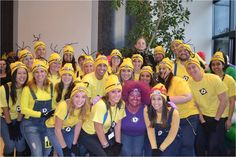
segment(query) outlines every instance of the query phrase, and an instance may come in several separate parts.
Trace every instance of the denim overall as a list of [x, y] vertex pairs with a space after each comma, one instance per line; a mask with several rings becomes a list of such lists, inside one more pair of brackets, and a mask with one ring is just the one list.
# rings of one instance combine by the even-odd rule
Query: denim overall
[[[24, 119], [23, 124], [23, 129], [25, 138], [30, 148], [32, 157], [33, 156], [47, 156], [50, 152], [51, 146], [46, 133], [45, 117], [35, 118], [36, 117], [31, 117], [28, 119]], [[44, 101], [46, 100], [40, 101], [42, 100], [37, 100], [37, 98], [35, 94], [31, 88], [30, 89], [31, 94], [35, 102], [33, 109], [34, 111], [38, 111], [44, 113], [48, 112], [52, 110], [52, 103], [53, 91], [53, 87], [51, 83], [50, 87], [51, 93], [51, 98], [52, 99]]]
[[[159, 147], [161, 145], [168, 135], [169, 131], [171, 127], [172, 117], [174, 109], [175, 108], [171, 108], [167, 121], [167, 125], [166, 128], [162, 128], [161, 125], [156, 123], [154, 127], [155, 128], [155, 132], [157, 145]], [[176, 156], [178, 152], [177, 152], [180, 147], [180, 141], [181, 143], [180, 138], [181, 138], [180, 129], [179, 130], [173, 142], [162, 152], [161, 156]]]

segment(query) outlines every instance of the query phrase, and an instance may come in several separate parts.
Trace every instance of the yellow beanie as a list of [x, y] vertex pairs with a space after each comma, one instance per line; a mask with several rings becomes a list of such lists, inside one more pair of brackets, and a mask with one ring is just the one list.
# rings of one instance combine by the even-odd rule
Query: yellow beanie
[[153, 71], [151, 66], [146, 66], [142, 67], [142, 68], [140, 72], [140, 74], [144, 72], [147, 72], [151, 74], [152, 77], [153, 75]]
[[189, 64], [194, 64], [198, 66], [200, 70], [203, 70], [200, 65], [200, 63], [198, 59], [196, 57], [192, 58], [190, 56], [189, 61], [188, 59], [185, 63], [185, 68], [187, 68]]
[[74, 55], [74, 49], [71, 45], [68, 45], [64, 46], [63, 50], [63, 54], [67, 53], [71, 53], [69, 54]]
[[223, 62], [225, 65], [225, 61], [223, 56], [223, 52], [219, 51], [218, 51], [212, 56], [214, 57], [212, 57], [210, 62], [217, 60]]
[[159, 66], [162, 65], [166, 66], [167, 67], [173, 72], [174, 64], [167, 56], [166, 58], [165, 58], [160, 62]]
[[10, 64], [11, 73], [12, 75], [15, 71], [16, 70], [19, 68], [23, 68], [27, 70], [27, 69], [26, 65], [19, 61], [17, 61], [15, 62]]
[[48, 61], [49, 65], [54, 62], [60, 62], [61, 64], [62, 61], [60, 55], [57, 53], [52, 53], [50, 56]]
[[114, 74], [110, 75], [109, 75], [106, 82], [105, 83], [105, 92], [106, 94], [111, 91], [115, 89], [119, 89], [122, 90], [122, 87], [120, 82], [117, 76], [118, 75], [112, 75]]
[[36, 52], [40, 46], [44, 48], [46, 48], [46, 44], [42, 41], [36, 41], [34, 44], [34, 51]]
[[110, 55], [111, 57], [111, 58], [115, 56], [119, 56], [122, 60], [122, 55], [120, 51], [117, 49], [113, 49]]
[[70, 97], [74, 97], [72, 96], [78, 92], [84, 92], [87, 96], [88, 94], [87, 84], [86, 84], [82, 82], [78, 83], [77, 83], [73, 89], [72, 89]]
[[140, 60], [142, 63], [143, 65], [143, 57], [139, 54], [133, 54], [131, 60], [132, 58], [132, 62], [133, 61], [136, 59]]
[[154, 54], [158, 54], [158, 53], [163, 55], [164, 57], [165, 55], [165, 51], [163, 47], [161, 46], [157, 46], [156, 48], [155, 46], [154, 53]]
[[120, 66], [120, 70], [119, 71], [123, 69], [128, 69], [133, 70], [134, 68], [134, 67], [130, 58], [125, 58]]
[[64, 64], [64, 65], [60, 70], [59, 72], [61, 76], [64, 74], [71, 74], [69, 75], [74, 76], [74, 71], [73, 67], [71, 63], [68, 63]]
[[183, 49], [188, 51], [193, 58], [194, 53], [191, 48], [190, 45], [186, 44], [181, 44], [177, 47], [178, 51], [183, 50]]
[[42, 69], [46, 71], [47, 73], [48, 71], [48, 66], [45, 61], [39, 60], [40, 59], [35, 59], [35, 60], [32, 66], [32, 72], [33, 72], [38, 69]]
[[33, 57], [33, 55], [29, 50], [25, 49], [24, 49], [20, 51], [19, 50], [18, 57], [21, 62], [25, 57], [29, 56]]
[[100, 55], [96, 58], [95, 63], [95, 67], [96, 67], [100, 64], [106, 64], [104, 65], [108, 66], [108, 60], [106, 56], [104, 55]]
[[85, 55], [85, 59], [83, 63], [83, 66], [88, 63], [90, 63], [94, 64], [94, 60], [92, 56]]
[[160, 96], [164, 97], [165, 100], [167, 100], [167, 96], [166, 95], [167, 91], [164, 85], [160, 83], [158, 83], [158, 84], [154, 86], [151, 90], [150, 98], [151, 97], [154, 95], [162, 95]]

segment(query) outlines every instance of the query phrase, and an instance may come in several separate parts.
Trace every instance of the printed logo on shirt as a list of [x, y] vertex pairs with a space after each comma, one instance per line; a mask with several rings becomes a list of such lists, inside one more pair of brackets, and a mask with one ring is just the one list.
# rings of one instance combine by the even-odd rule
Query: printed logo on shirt
[[137, 123], [139, 120], [139, 118], [134, 116], [131, 120], [133, 123]]
[[16, 105], [16, 111], [19, 112], [21, 111], [19, 104], [17, 107]]
[[208, 91], [204, 88], [200, 89], [199, 92], [203, 95], [205, 95], [207, 92]]
[[43, 108], [42, 111], [42, 113], [46, 113], [47, 112], [47, 108]]
[[186, 81], [190, 80], [189, 79], [189, 77], [187, 76], [183, 76], [183, 79]]
[[161, 130], [159, 131], [158, 132], [158, 136], [161, 136], [163, 132]]

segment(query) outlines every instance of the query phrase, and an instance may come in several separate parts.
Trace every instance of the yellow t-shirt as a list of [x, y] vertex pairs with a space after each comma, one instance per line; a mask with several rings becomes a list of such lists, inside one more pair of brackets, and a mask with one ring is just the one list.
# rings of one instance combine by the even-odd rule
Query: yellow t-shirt
[[139, 80], [140, 74], [141, 73], [134, 73], [134, 80], [137, 81]]
[[108, 74], [106, 72], [104, 76], [101, 80], [96, 79], [95, 72], [93, 72], [88, 74], [82, 79], [82, 82], [84, 82], [88, 83], [88, 96], [91, 97], [91, 102], [97, 95], [102, 96], [106, 95], [105, 94], [105, 82], [107, 78]]
[[212, 74], [207, 74], [203, 73], [203, 77], [202, 80], [197, 82], [192, 79], [189, 80], [189, 85], [192, 91], [196, 102], [197, 102], [202, 113], [204, 115], [211, 117], [215, 117], [218, 107], [220, 102], [218, 98], [218, 95], [224, 93], [222, 92], [227, 92], [227, 88], [226, 86], [220, 78], [219, 76]]
[[[22, 92], [21, 99], [20, 108], [21, 106], [21, 113], [25, 115], [25, 119], [28, 119], [30, 117], [34, 117], [39, 118], [41, 116], [41, 112], [33, 110], [33, 109], [35, 102], [30, 92], [30, 90], [28, 86], [27, 86], [25, 87], [24, 87]], [[36, 92], [34, 89], [34, 92], [37, 98], [37, 100], [43, 101], [44, 100], [49, 100], [51, 99], [51, 95], [50, 86], [49, 84], [47, 91], [46, 91], [42, 89], [38, 88]]]
[[63, 101], [64, 101], [64, 97], [67, 92], [67, 90], [63, 89], [62, 94], [61, 100], [58, 102], [56, 102], [56, 101], [58, 94], [58, 93], [54, 87], [54, 90], [52, 102], [52, 109], [55, 109], [57, 105], [58, 104]]
[[[94, 126], [94, 122], [95, 122], [103, 124], [103, 127], [104, 133], [107, 133], [109, 129], [111, 126], [112, 121], [118, 122], [120, 120], [126, 116], [125, 109], [125, 105], [123, 102], [122, 104], [120, 108], [120, 109], [116, 106], [118, 105], [111, 106], [111, 112], [108, 110], [107, 109], [106, 105], [103, 100], [99, 100], [93, 107], [92, 105], [92, 111], [91, 109], [90, 117], [84, 121], [82, 127], [85, 132], [89, 134], [95, 134], [96, 132]], [[106, 112], [108, 112], [107, 117], [104, 124], [103, 123]]]
[[[169, 131], [168, 135], [165, 139], [160, 146], [160, 149], [163, 151], [173, 142], [178, 132], [179, 128], [180, 119], [178, 111], [175, 109], [174, 109], [171, 122], [171, 127]], [[151, 123], [148, 117], [147, 108], [146, 106], [144, 109], [144, 118], [147, 130], [148, 136], [151, 146], [152, 149], [157, 149], [157, 144], [155, 132], [155, 129], [150, 127], [150, 123]], [[162, 113], [157, 113], [157, 117], [156, 122], [159, 124], [161, 124]], [[170, 112], [170, 110], [172, 108], [168, 108]]]
[[[174, 76], [171, 81], [171, 85], [168, 90], [168, 96], [180, 96], [186, 94], [192, 93], [187, 82], [183, 79], [179, 77]], [[181, 120], [182, 118], [186, 118], [192, 115], [198, 114], [199, 113], [198, 110], [195, 105], [194, 100], [194, 99], [191, 100], [185, 103], [181, 104], [175, 104], [177, 105]]]
[[54, 87], [55, 87], [55, 85], [61, 81], [61, 78], [58, 73], [58, 75], [53, 75], [49, 74], [48, 77], [48, 79], [52, 82]]
[[[227, 92], [228, 99], [229, 98], [233, 96], [236, 96], [236, 84], [234, 78], [227, 74], [225, 74], [223, 81], [228, 89]], [[222, 113], [222, 117], [228, 117], [229, 113], [229, 102], [228, 100], [228, 105], [227, 105], [223, 114]]]
[[[22, 88], [20, 89], [16, 89], [16, 95], [17, 93], [16, 99], [17, 97], [16, 103], [14, 106], [10, 95], [11, 88], [10, 90], [11, 83], [10, 82], [8, 83], [7, 84], [9, 88], [9, 105], [10, 111], [9, 109], [10, 116], [12, 120], [17, 119], [19, 112], [18, 114], [17, 109], [20, 105], [21, 96]], [[1, 108], [5, 107], [9, 107], [8, 106], [6, 98], [6, 92], [4, 87], [3, 84], [0, 88], [0, 106]], [[2, 117], [2, 113], [1, 111], [1, 115]]]
[[[177, 66], [176, 72], [176, 76], [183, 78], [186, 82], [187, 81], [189, 80], [191, 76], [187, 73], [185, 66], [182, 64], [181, 63], [179, 60], [176, 60], [176, 64], [173, 64]], [[175, 66], [174, 69], [176, 68]]]
[[45, 123], [48, 128], [51, 128], [55, 127], [55, 117], [56, 115], [59, 119], [63, 120], [63, 127], [69, 127], [67, 126], [71, 127], [75, 126], [79, 121], [79, 119], [80, 109], [75, 109], [73, 113], [71, 114], [69, 114], [66, 101], [62, 101], [57, 105], [54, 116], [48, 119]]
[[33, 78], [33, 74], [30, 70], [28, 73], [28, 82], [32, 80]]

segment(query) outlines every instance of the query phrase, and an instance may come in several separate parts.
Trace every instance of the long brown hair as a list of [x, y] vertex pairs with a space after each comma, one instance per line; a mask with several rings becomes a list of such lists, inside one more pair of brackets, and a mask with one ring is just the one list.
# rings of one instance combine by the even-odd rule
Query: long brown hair
[[[156, 111], [151, 104], [149, 105], [148, 105], [147, 109], [149, 110], [147, 110], [149, 121], [150, 119], [150, 126], [148, 127], [154, 128], [154, 127], [157, 122], [157, 115]], [[168, 101], [164, 101], [166, 100], [162, 97], [163, 104], [162, 109], [162, 115], [161, 122], [162, 122], [161, 126], [162, 128], [166, 128], [167, 126], [167, 118], [169, 114], [169, 111], [167, 107], [169, 106], [167, 102]]]
[[[43, 83], [43, 90], [49, 93], [50, 93], [50, 89], [48, 88], [51, 82], [50, 81], [47, 76], [46, 76]], [[28, 82], [28, 86], [33, 90], [36, 92], [37, 92], [38, 87], [37, 86], [35, 78], [34, 79], [34, 76], [32, 80]]]
[[[62, 81], [62, 79], [60, 82], [55, 85], [55, 91], [57, 92], [57, 96], [56, 101], [57, 103], [61, 101], [62, 97], [62, 93], [63, 91], [64, 85]], [[67, 87], [67, 91], [65, 95], [64, 96], [63, 100], [69, 99], [71, 94], [71, 92], [75, 85], [72, 80], [71, 83], [70, 82], [68, 89]]]

